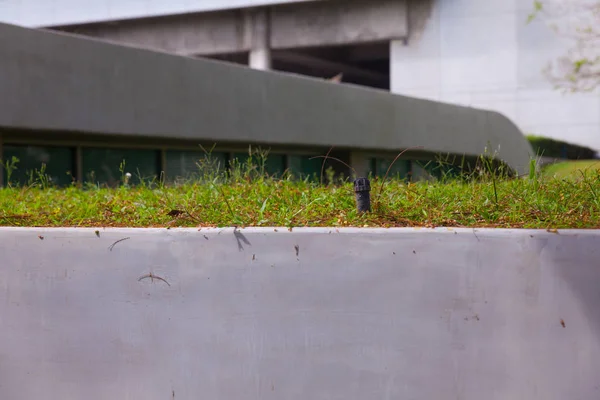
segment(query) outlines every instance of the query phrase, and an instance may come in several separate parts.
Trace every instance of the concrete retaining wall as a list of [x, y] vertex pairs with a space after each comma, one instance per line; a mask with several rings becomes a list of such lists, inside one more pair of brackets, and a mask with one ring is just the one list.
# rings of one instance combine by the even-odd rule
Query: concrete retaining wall
[[600, 399], [600, 234], [596, 231], [545, 231], [385, 229], [362, 230], [310, 229], [185, 230], [147, 229], [0, 229], [0, 399], [159, 399], [460, 399], [464, 400], [499, 399]]

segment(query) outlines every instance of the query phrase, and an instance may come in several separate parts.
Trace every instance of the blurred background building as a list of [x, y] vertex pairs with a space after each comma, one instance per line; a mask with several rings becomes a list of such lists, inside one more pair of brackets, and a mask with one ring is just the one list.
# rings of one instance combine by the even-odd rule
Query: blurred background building
[[77, 0], [5, 0], [0, 2], [0, 21], [30, 27], [42, 27], [73, 32], [115, 42], [197, 57], [208, 57], [247, 65], [259, 69], [269, 69], [326, 78], [341, 77], [342, 82], [368, 86], [417, 97], [499, 111], [515, 122], [523, 132], [551, 137], [600, 150], [600, 96], [593, 94], [564, 95], [554, 89], [540, 72], [546, 63], [564, 52], [570, 45], [539, 20], [526, 24], [534, 4], [525, 0], [172, 0], [89, 0], [84, 3]]

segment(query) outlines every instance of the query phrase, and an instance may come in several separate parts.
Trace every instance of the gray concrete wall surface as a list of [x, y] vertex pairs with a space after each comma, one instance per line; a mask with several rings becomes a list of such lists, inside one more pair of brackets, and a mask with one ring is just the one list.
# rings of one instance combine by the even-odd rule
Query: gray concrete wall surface
[[479, 230], [467, 229], [272, 229], [98, 229], [48, 229], [0, 228], [0, 398], [8, 400], [205, 399], [371, 399], [552, 400], [600, 398], [600, 233], [596, 231]]
[[329, 0], [271, 7], [271, 18], [272, 28], [271, 43], [273, 48], [290, 48], [295, 47], [355, 44], [389, 40], [393, 38], [403, 38], [408, 34], [407, 13], [407, 0], [378, 0], [375, 6], [371, 0], [351, 0], [333, 1]]
[[[497, 111], [508, 117], [526, 133], [551, 137], [600, 150], [600, 91], [566, 94], [554, 88], [543, 72], [547, 65], [577, 48], [571, 37], [575, 36], [575, 29], [585, 24], [586, 18], [570, 12], [569, 4], [587, 4], [583, 1], [546, 1], [547, 10], [552, 10], [552, 3], [564, 3], [564, 11], [547, 21], [541, 16], [528, 23], [528, 16], [533, 12], [533, 2], [520, 0], [459, 0], [453, 1], [411, 0], [411, 31], [408, 41], [394, 41], [391, 53], [391, 86], [394, 93]], [[595, 58], [598, 52], [585, 57]], [[573, 56], [576, 60], [578, 52], [574, 51]], [[555, 27], [562, 33], [557, 35]]]
[[253, 143], [269, 143], [275, 145], [302, 145], [396, 151], [403, 148], [418, 147], [429, 151], [479, 156], [487, 147], [490, 152], [499, 149], [498, 156], [519, 172], [527, 171], [532, 150], [525, 138], [510, 120], [498, 113], [390, 94], [386, 92], [275, 72], [256, 71], [245, 67], [207, 60], [195, 59], [111, 44], [61, 33], [29, 29], [3, 24], [0, 31], [0, 127], [84, 132], [151, 137], [168, 137], [202, 141]]
[[251, 50], [254, 38], [253, 31], [258, 24], [251, 17], [258, 11], [266, 11], [269, 15], [266, 21], [270, 48], [275, 49], [288, 49], [301, 47], [368, 43], [406, 37], [408, 32], [407, 15], [407, 2], [395, 0], [377, 0], [377, 6], [373, 6], [372, 0], [328, 0], [275, 5], [270, 7], [243, 9], [229, 9], [213, 12], [181, 14], [156, 18], [148, 18], [70, 26], [62, 29], [85, 36], [100, 38], [107, 41], [182, 55], [212, 55], [226, 53], [246, 52]]

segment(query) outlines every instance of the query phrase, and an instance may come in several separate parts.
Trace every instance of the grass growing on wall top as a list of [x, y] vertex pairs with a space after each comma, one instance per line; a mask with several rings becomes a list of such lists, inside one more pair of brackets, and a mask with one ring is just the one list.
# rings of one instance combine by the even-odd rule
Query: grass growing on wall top
[[560, 162], [549, 165], [543, 170], [543, 175], [548, 178], [584, 179], [585, 176], [591, 176], [600, 170], [600, 160], [580, 160], [578, 161]]
[[589, 170], [577, 175], [577, 179], [564, 179], [532, 174], [528, 177], [516, 178], [487, 173], [429, 182], [425, 181], [407, 184], [400, 181], [373, 180], [371, 193], [373, 208], [371, 213], [360, 215], [356, 212], [352, 182], [344, 182], [322, 185], [305, 180], [295, 180], [288, 177], [277, 179], [266, 177], [245, 166], [228, 173], [204, 173], [194, 181], [174, 186], [158, 184], [130, 187], [125, 183], [117, 188], [84, 187], [54, 188], [44, 181], [34, 182], [24, 187], [11, 187], [0, 189], [0, 226], [15, 226], [158, 227], [249, 226], [325, 226], [329, 227], [360, 226], [381, 227], [420, 226], [543, 228], [600, 228], [600, 170]]

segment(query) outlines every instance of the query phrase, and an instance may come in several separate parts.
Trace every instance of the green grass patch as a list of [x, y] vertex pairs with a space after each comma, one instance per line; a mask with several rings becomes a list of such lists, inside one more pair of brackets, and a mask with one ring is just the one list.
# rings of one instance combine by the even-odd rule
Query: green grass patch
[[547, 178], [557, 178], [581, 180], [585, 178], [588, 175], [597, 173], [600, 169], [600, 160], [582, 160], [580, 161], [568, 161], [551, 164], [544, 168], [542, 174]]
[[215, 173], [204, 172], [185, 184], [170, 185], [155, 181], [132, 187], [125, 180], [118, 188], [104, 188], [91, 185], [54, 188], [43, 177], [23, 187], [7, 187], [0, 190], [0, 226], [74, 227], [174, 227], [273, 226], [296, 227], [306, 226], [339, 227], [353, 226], [362, 227], [486, 227], [555, 229], [560, 228], [600, 228], [600, 170], [588, 170], [578, 179], [565, 179], [532, 174], [527, 177], [513, 178], [495, 173], [481, 172], [445, 179], [407, 183], [397, 180], [372, 179], [372, 213], [360, 214], [356, 211], [352, 182], [336, 180], [330, 173], [323, 184], [307, 180], [299, 180], [287, 175], [281, 178], [266, 177], [250, 164], [232, 171]]

